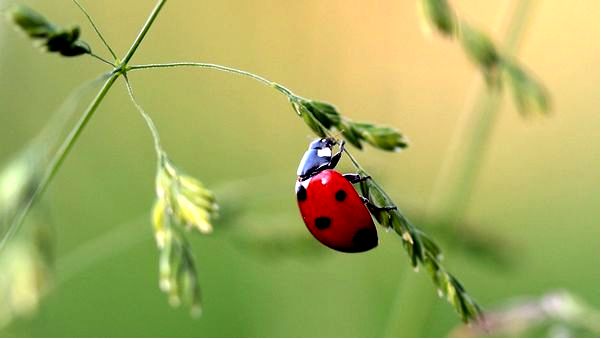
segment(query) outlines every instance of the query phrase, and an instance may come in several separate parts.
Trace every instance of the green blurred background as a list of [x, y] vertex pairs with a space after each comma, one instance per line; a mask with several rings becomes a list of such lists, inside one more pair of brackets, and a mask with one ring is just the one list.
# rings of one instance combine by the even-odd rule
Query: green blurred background
[[[148, 215], [154, 196], [155, 157], [149, 132], [127, 97], [122, 81], [113, 88], [47, 191], [40, 205], [55, 231], [57, 258], [53, 288], [34, 315], [18, 319], [0, 330], [1, 336], [385, 336], [446, 336], [460, 321], [450, 306], [437, 296], [427, 274], [414, 274], [396, 233], [380, 232], [380, 246], [366, 254], [348, 255], [324, 249], [310, 236], [299, 217], [293, 193], [296, 166], [312, 135], [281, 95], [251, 80], [209, 70], [181, 69], [131, 73], [130, 77], [139, 99], [158, 125], [166, 151], [180, 168], [202, 180], [218, 194], [223, 214], [212, 236], [191, 235], [203, 292], [203, 317], [192, 319], [185, 309], [172, 309], [158, 288], [156, 251]], [[387, 153], [370, 148], [354, 154], [416, 222], [429, 203], [435, 180], [460, 115], [469, 105], [470, 91], [481, 75], [455, 42], [422, 32], [416, 1], [295, 1], [169, 1], [132, 62], [202, 61], [228, 65], [257, 73], [287, 86], [301, 96], [333, 102], [346, 117], [393, 125], [408, 137], [412, 146], [403, 153]], [[551, 117], [522, 118], [506, 94], [466, 216], [481, 233], [491, 235], [505, 260], [501, 262], [458, 246], [463, 234], [452, 235], [435, 225], [420, 225], [443, 245], [446, 264], [485, 309], [494, 308], [517, 296], [538, 296], [562, 288], [599, 309], [599, 2], [591, 1], [539, 1], [532, 10], [517, 58], [549, 88], [554, 103]], [[73, 88], [107, 70], [105, 66], [88, 57], [68, 59], [36, 51], [28, 40], [3, 21], [0, 25], [0, 162], [8, 161], [39, 132]], [[147, 0], [84, 2], [119, 55], [127, 49], [155, 2]], [[515, 1], [451, 1], [460, 16], [500, 40]], [[25, 2], [59, 24], [81, 24], [84, 37], [98, 53], [103, 47], [74, 5], [66, 0]], [[341, 170], [353, 169], [345, 159]], [[82, 106], [91, 100], [92, 91], [82, 101]]]

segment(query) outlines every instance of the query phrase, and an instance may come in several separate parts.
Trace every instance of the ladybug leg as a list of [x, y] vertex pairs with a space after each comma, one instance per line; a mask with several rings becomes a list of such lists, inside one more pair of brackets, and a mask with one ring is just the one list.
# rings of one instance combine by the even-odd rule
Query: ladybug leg
[[[363, 183], [361, 186], [361, 192], [366, 196], [360, 196], [366, 206], [373, 212], [393, 210], [397, 208], [396, 206], [388, 206], [380, 207], [372, 203], [369, 199], [369, 189]], [[362, 176], [359, 174], [351, 173], [343, 174], [343, 177], [348, 180], [351, 184], [362, 183], [366, 181], [371, 179], [371, 176]]]
[[366, 206], [367, 206], [369, 210], [373, 212], [388, 211], [397, 209], [397, 207], [395, 206], [385, 206], [381, 207], [374, 204], [367, 198], [361, 196], [361, 198]]
[[343, 174], [343, 177], [349, 181], [352, 184], [361, 183], [359, 182], [365, 181], [372, 178], [370, 177], [372, 176], [361, 176], [360, 174], [352, 173], [346, 173], [348, 174]]
[[344, 146], [345, 142], [343, 139], [340, 143], [339, 151], [331, 157], [331, 159], [329, 163], [326, 168], [329, 169], [334, 169], [337, 165], [341, 158], [343, 152], [345, 148]]

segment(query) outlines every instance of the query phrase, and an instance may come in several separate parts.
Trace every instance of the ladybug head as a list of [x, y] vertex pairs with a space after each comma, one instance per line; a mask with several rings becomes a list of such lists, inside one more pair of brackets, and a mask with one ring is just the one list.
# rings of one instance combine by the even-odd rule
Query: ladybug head
[[305, 153], [300, 163], [296, 174], [303, 180], [317, 173], [321, 170], [328, 168], [332, 162], [332, 149], [338, 142], [333, 138], [315, 139], [309, 146], [309, 148]]
[[335, 139], [331, 138], [325, 138], [321, 139], [317, 139], [312, 142], [311, 143], [309, 147], [311, 149], [322, 149], [327, 148], [331, 149], [337, 142]]

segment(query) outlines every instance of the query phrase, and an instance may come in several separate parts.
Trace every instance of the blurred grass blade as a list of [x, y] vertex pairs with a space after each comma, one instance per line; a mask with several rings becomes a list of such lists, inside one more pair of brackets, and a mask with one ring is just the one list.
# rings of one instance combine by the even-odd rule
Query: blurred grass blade
[[48, 166], [67, 123], [76, 111], [78, 104], [87, 91], [95, 87], [102, 81], [106, 79], [108, 75], [104, 74], [98, 78], [82, 84], [71, 93], [55, 113], [39, 135], [23, 150], [0, 171], [0, 253], [12, 236], [17, 232], [34, 201], [43, 179], [51, 169]]
[[52, 239], [50, 235], [49, 225], [41, 222], [37, 218], [31, 220], [29, 224], [29, 231], [21, 235], [7, 246], [0, 257], [0, 330], [20, 318], [30, 316], [38, 310], [41, 301], [51, 287], [52, 275], [54, 264], [54, 253]]
[[17, 215], [28, 203], [39, 184], [41, 178], [42, 166], [41, 161], [45, 158], [45, 154], [40, 154], [40, 150], [31, 148], [9, 163], [0, 174], [0, 223], [2, 234], [6, 234], [9, 228], [14, 222]]

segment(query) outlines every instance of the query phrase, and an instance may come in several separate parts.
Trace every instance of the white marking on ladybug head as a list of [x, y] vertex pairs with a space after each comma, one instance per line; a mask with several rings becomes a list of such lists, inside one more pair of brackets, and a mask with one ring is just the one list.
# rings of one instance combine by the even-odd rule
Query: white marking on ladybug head
[[331, 157], [332, 153], [332, 152], [330, 148], [322, 148], [317, 151], [317, 155], [320, 157]]

